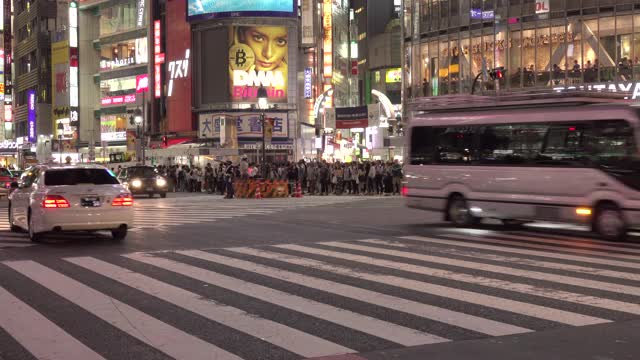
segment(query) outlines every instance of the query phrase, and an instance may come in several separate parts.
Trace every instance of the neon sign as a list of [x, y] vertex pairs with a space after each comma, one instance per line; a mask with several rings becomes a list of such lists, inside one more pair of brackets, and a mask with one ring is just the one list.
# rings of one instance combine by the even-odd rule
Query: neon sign
[[183, 59], [170, 62], [168, 66], [169, 76], [168, 91], [167, 96], [172, 96], [173, 88], [173, 81], [176, 79], [186, 78], [188, 75], [189, 62], [190, 54], [190, 49], [186, 49], [185, 54], [185, 58]]
[[162, 81], [161, 64], [164, 63], [164, 53], [161, 53], [161, 24], [160, 20], [155, 20], [154, 23], [154, 88], [154, 94], [156, 98], [160, 98], [162, 95]]
[[323, 28], [324, 32], [323, 45], [324, 55], [323, 59], [324, 75], [325, 78], [331, 78], [332, 76], [333, 61], [332, 54], [332, 10], [332, 0], [324, 0], [323, 7]]
[[621, 93], [626, 100], [640, 100], [640, 82], [612, 82], [610, 83], [602, 83], [585, 85], [575, 86], [565, 86], [553, 87], [553, 91], [560, 93], [565, 92], [579, 91], [603, 93]]
[[35, 90], [27, 90], [28, 116], [28, 142], [32, 143], [36, 143], [36, 95]]

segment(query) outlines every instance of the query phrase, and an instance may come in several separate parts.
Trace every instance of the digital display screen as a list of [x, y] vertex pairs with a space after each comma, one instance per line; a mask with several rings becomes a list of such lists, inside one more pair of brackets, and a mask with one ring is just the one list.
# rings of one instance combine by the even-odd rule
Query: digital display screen
[[254, 0], [188, 0], [187, 13], [187, 19], [192, 20], [225, 17], [260, 16], [266, 16], [283, 17], [296, 15], [294, 0], [262, 0], [258, 1]]

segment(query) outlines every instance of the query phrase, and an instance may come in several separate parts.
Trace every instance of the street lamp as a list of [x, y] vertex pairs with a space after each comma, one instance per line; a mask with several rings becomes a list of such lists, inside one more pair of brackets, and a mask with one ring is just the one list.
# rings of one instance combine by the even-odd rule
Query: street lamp
[[59, 143], [59, 152], [60, 156], [59, 163], [62, 164], [62, 141], [63, 135], [64, 125], [62, 122], [58, 122], [57, 127], [57, 132]]
[[258, 88], [257, 95], [257, 103], [258, 107], [261, 111], [260, 118], [262, 126], [262, 171], [263, 179], [267, 179], [266, 156], [266, 125], [265, 114], [264, 110], [268, 109], [268, 94], [266, 89], [262, 85]]
[[137, 127], [137, 133], [139, 141], [141, 141], [140, 146], [142, 154], [142, 163], [144, 166], [145, 162], [145, 158], [144, 143], [143, 134], [144, 128], [142, 132], [141, 131], [141, 126], [143, 125], [144, 119], [142, 111], [138, 108], [134, 111], [133, 120], [134, 122]]

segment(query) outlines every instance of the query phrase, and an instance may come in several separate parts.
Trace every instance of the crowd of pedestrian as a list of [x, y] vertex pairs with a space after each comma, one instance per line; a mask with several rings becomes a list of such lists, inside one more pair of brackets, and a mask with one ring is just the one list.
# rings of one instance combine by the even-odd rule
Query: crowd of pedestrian
[[235, 165], [230, 161], [209, 163], [204, 167], [182, 165], [158, 166], [158, 172], [169, 180], [171, 192], [204, 192], [214, 194], [221, 194], [227, 197], [233, 197], [233, 184], [235, 180], [263, 179], [271, 181], [286, 181], [289, 185], [289, 193], [293, 194], [298, 183], [303, 193], [311, 195], [340, 195], [344, 194], [357, 195], [384, 195], [400, 194], [402, 185], [403, 169], [399, 161], [371, 161], [344, 163], [340, 162], [330, 163], [326, 161], [307, 161], [274, 163], [266, 164], [265, 168], [249, 162], [244, 156], [239, 163]]

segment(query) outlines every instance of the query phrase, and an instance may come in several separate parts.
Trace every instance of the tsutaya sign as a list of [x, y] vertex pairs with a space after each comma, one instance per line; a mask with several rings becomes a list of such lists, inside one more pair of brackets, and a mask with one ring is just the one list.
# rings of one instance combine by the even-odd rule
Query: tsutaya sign
[[636, 100], [640, 100], [640, 82], [611, 82], [609, 83], [603, 83], [574, 86], [562, 86], [552, 88], [556, 92], [564, 92], [579, 91], [605, 93], [619, 93], [624, 96], [624, 99]]

